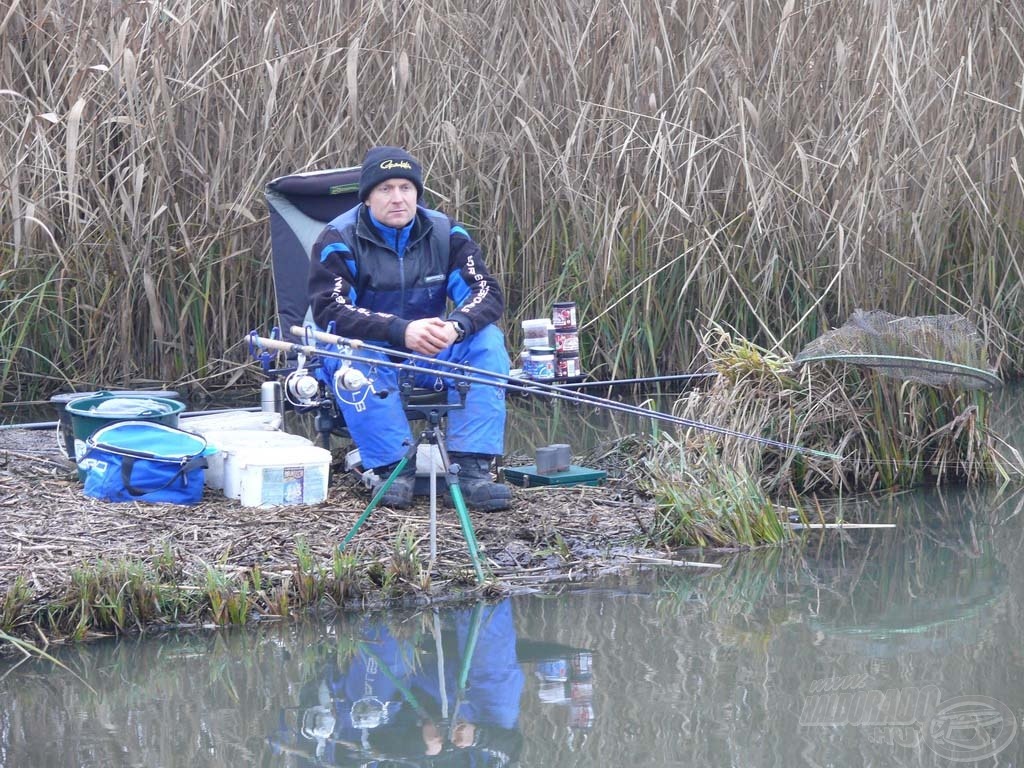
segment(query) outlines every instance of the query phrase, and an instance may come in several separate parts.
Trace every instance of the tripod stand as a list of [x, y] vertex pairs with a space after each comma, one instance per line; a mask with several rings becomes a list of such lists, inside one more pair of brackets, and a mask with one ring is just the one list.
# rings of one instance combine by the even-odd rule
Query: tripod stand
[[464, 408], [469, 385], [465, 382], [458, 382], [455, 386], [459, 396], [459, 403], [440, 403], [425, 405], [410, 405], [414, 387], [411, 381], [405, 379], [398, 388], [406, 414], [423, 418], [427, 422], [418, 438], [408, 448], [405, 454], [385, 481], [378, 489], [366, 508], [338, 547], [343, 550], [370, 516], [395, 480], [410, 461], [415, 462], [420, 445], [430, 445], [430, 561], [432, 565], [436, 557], [437, 466], [434, 460], [434, 446], [440, 455], [449, 491], [458, 516], [462, 530], [474, 568], [478, 584], [484, 581], [475, 533], [458, 479], [460, 465], [450, 463], [440, 424], [442, 416], [452, 410]]

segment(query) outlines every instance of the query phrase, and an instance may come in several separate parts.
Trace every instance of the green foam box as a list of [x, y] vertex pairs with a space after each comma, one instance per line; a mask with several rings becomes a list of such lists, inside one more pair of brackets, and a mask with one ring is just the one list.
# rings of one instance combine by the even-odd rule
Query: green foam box
[[549, 474], [539, 474], [535, 464], [518, 467], [507, 467], [503, 469], [505, 479], [509, 482], [523, 487], [584, 485], [596, 486], [608, 476], [605, 471], [572, 465], [566, 470]]

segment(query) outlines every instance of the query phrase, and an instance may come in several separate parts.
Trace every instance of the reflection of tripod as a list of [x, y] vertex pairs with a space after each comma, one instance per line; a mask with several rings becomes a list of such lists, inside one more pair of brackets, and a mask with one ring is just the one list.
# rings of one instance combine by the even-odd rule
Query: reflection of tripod
[[458, 480], [459, 465], [450, 463], [440, 425], [442, 416], [452, 410], [464, 408], [469, 385], [461, 381], [455, 384], [459, 397], [459, 403], [440, 403], [418, 404], [412, 402], [413, 384], [408, 378], [400, 383], [399, 392], [404, 409], [409, 417], [425, 419], [426, 424], [416, 441], [411, 444], [405, 454], [385, 481], [379, 488], [362, 514], [340, 544], [338, 549], [344, 549], [380, 502], [393, 483], [410, 461], [416, 462], [419, 446], [430, 445], [430, 559], [432, 565], [436, 556], [437, 466], [434, 458], [436, 449], [444, 469], [448, 488], [459, 519], [476, 575], [478, 584], [484, 581], [475, 533]]

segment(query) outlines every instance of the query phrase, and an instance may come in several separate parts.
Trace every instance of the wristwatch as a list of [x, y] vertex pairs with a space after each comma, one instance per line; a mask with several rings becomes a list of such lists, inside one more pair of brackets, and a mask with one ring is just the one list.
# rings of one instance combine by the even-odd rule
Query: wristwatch
[[467, 330], [461, 322], [457, 320], [450, 320], [449, 322], [452, 324], [456, 332], [456, 337], [455, 341], [459, 342], [463, 341], [467, 334]]

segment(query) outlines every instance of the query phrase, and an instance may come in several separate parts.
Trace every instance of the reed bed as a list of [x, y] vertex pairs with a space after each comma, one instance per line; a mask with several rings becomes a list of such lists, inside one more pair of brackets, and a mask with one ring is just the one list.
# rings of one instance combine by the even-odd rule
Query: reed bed
[[275, 2], [20, 0], [0, 16], [0, 308], [0, 393], [13, 401], [71, 385], [125, 385], [153, 381], [206, 390], [248, 380], [243, 334], [273, 324], [274, 308], [263, 184], [279, 174], [358, 163], [369, 144], [403, 143], [423, 160], [431, 200], [470, 225], [508, 289], [510, 343], [519, 343], [516, 319], [544, 314], [554, 300], [573, 299], [579, 304], [585, 363], [597, 376], [646, 375], [691, 367], [708, 323], [718, 323], [770, 350], [798, 347], [860, 307], [907, 315], [958, 312], [978, 321], [1007, 376], [1024, 368], [1021, 245], [1024, 237], [1021, 110], [1024, 105], [1024, 10], [999, 0], [838, 0], [834, 2], [595, 0], [584, 2]]
[[324, 504], [252, 510], [209, 489], [199, 505], [108, 504], [84, 497], [72, 463], [60, 456], [51, 434], [16, 429], [5, 433], [0, 452], [0, 512], [6, 534], [0, 538], [0, 654], [8, 638], [77, 640], [98, 634], [131, 634], [163, 627], [230, 626], [335, 610], [473, 599], [590, 576], [662, 554], [650, 540], [650, 506], [623, 470], [628, 457], [608, 448], [604, 457], [579, 457], [591, 463], [598, 460], [614, 476], [601, 488], [513, 489], [515, 504], [507, 513], [473, 516], [486, 579], [478, 585], [454, 509], [440, 508], [437, 517], [437, 559], [429, 561], [429, 517], [426, 499], [404, 512], [378, 508], [344, 552], [337, 548], [370, 499], [343, 475], [336, 479]]
[[835, 500], [846, 495], [945, 485], [1019, 485], [1024, 478], [1024, 456], [991, 428], [989, 392], [963, 389], [951, 385], [932, 387], [878, 375], [871, 367], [831, 363], [796, 365], [790, 355], [776, 354], [716, 327], [706, 333], [703, 350], [708, 366], [718, 374], [709, 388], [690, 392], [676, 402], [674, 413], [687, 419], [785, 443], [795, 448], [766, 447], [754, 441], [697, 430], [661, 436], [642, 459], [656, 504], [655, 539], [680, 546], [752, 546], [783, 541], [793, 536], [787, 522], [823, 522], [834, 517]]

